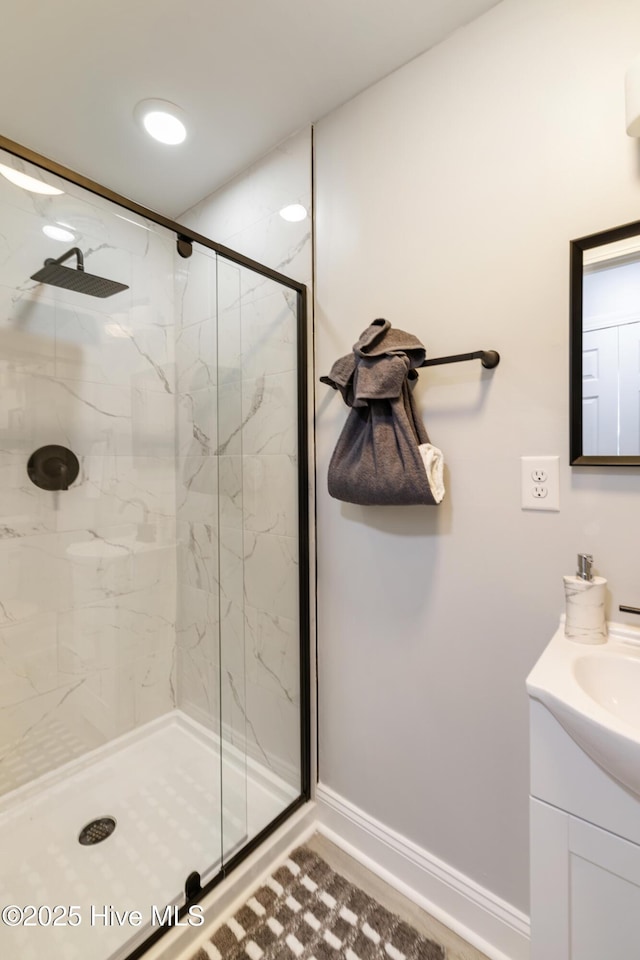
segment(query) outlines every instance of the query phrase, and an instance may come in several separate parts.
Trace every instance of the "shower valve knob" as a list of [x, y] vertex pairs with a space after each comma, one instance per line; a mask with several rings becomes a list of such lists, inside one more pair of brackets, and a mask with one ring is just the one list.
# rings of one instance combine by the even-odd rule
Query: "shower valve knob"
[[27, 466], [28, 475], [34, 484], [44, 490], [52, 491], [67, 490], [76, 479], [79, 472], [79, 461], [73, 452], [65, 447], [57, 445], [48, 445], [38, 449], [30, 456]]

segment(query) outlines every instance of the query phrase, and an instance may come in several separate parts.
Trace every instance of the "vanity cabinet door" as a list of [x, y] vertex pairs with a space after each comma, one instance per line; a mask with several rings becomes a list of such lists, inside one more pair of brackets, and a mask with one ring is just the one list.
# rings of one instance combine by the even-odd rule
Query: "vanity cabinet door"
[[640, 958], [640, 846], [630, 842], [536, 800], [531, 800], [531, 960], [602, 960], [606, 958]]

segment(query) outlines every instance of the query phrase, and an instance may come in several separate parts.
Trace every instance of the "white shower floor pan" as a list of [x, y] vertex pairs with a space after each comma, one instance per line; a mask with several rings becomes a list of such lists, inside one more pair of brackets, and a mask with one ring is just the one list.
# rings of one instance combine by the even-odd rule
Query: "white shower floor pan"
[[[223, 747], [222, 766], [218, 739], [178, 710], [0, 799], [0, 958], [18, 960], [121, 960], [157, 928], [166, 906], [181, 901], [187, 875], [196, 870], [206, 884], [220, 869], [222, 846], [226, 859], [294, 800], [297, 791], [232, 748]], [[77, 835], [89, 821], [107, 815], [118, 821], [115, 831], [107, 839], [90, 847], [79, 844]], [[223, 817], [220, 802], [221, 765]]]

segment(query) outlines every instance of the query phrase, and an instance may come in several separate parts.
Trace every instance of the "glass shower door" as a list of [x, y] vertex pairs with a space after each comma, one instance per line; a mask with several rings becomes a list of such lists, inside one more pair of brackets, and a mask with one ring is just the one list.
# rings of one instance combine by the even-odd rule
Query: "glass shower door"
[[200, 823], [199, 841], [193, 844], [190, 870], [199, 874], [203, 886], [218, 874], [222, 864], [221, 798], [220, 643], [221, 597], [219, 587], [219, 546], [220, 530], [218, 460], [218, 343], [217, 260], [215, 252], [195, 242], [187, 259], [176, 254], [177, 304], [176, 353], [177, 447], [176, 519], [178, 552], [176, 657], [176, 690], [178, 717], [188, 731], [192, 750], [198, 754], [197, 776], [186, 792], [198, 798], [198, 808], [185, 810], [187, 821]]
[[243, 265], [234, 264], [218, 254], [218, 460], [220, 527], [220, 658], [223, 856], [226, 861], [298, 798], [302, 790], [301, 775], [298, 457], [298, 300], [296, 291]]

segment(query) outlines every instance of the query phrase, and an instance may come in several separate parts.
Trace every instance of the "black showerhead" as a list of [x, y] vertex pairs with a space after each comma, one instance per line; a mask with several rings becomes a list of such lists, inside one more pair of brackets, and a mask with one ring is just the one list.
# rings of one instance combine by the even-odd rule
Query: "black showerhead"
[[[128, 285], [86, 273], [84, 269], [84, 260], [82, 252], [79, 248], [75, 247], [57, 259], [48, 258], [41, 269], [31, 276], [32, 280], [72, 290], [92, 296], [103, 298], [111, 296], [128, 288]], [[63, 262], [73, 255], [77, 257], [77, 269], [61, 266]]]

